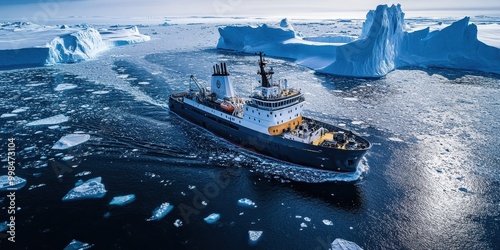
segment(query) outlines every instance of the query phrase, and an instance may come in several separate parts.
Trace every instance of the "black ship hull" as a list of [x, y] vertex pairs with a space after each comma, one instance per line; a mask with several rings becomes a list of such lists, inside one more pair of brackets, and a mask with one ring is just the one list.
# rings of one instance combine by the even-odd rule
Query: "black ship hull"
[[[169, 104], [170, 110], [185, 119], [233, 143], [243, 147], [274, 158], [288, 162], [314, 168], [343, 172], [353, 172], [357, 170], [358, 163], [369, 148], [369, 142], [360, 137], [358, 138], [368, 145], [367, 149], [347, 150], [337, 148], [321, 147], [286, 139], [281, 136], [273, 136], [260, 133], [237, 124], [226, 121], [197, 108], [182, 102], [182, 97], [170, 97], [169, 99]], [[325, 123], [317, 122], [325, 127], [337, 131], [348, 131]]]

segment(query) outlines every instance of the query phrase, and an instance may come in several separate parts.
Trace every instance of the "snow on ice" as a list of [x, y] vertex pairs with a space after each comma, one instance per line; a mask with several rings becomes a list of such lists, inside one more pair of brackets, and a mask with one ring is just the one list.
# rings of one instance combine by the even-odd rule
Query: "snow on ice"
[[62, 137], [53, 145], [52, 149], [62, 150], [70, 148], [90, 140], [90, 135], [86, 134], [69, 134]]
[[331, 247], [332, 250], [364, 250], [356, 244], [356, 243], [339, 238], [337, 238], [332, 242]]
[[135, 200], [135, 195], [133, 194], [128, 194], [130, 195], [119, 196], [113, 197], [113, 198], [109, 204], [110, 205], [112, 205], [123, 206], [132, 202]]
[[151, 37], [141, 34], [136, 26], [120, 27], [113, 27], [105, 29], [97, 29], [86, 25], [61, 28], [60, 26], [39, 25], [29, 22], [15, 22], [13, 23], [5, 23], [0, 26], [0, 37], [5, 37], [9, 39], [0, 39], [0, 67], [11, 67], [40, 66], [58, 63], [72, 63], [93, 58], [102, 52], [112, 47], [142, 42], [149, 41]]
[[251, 53], [263, 51], [268, 55], [295, 59], [300, 64], [322, 73], [361, 77], [380, 77], [397, 68], [408, 66], [428, 66], [480, 70], [490, 72], [500, 73], [500, 49], [486, 44], [478, 40], [478, 29], [476, 25], [469, 23], [469, 17], [464, 18], [442, 29], [430, 32], [429, 28], [411, 32], [405, 30], [404, 14], [400, 5], [379, 5], [376, 9], [368, 12], [362, 28], [362, 32], [358, 39], [343, 44], [329, 42], [315, 42], [319, 39], [308, 39], [300, 36], [285, 19], [280, 26], [270, 26], [266, 24], [257, 27], [245, 26], [227, 26], [219, 29], [220, 37], [216, 48], [240, 51]]
[[101, 183], [101, 177], [97, 177], [88, 180], [80, 185], [79, 185], [75, 187], [66, 194], [62, 199], [64, 201], [77, 200], [93, 198], [103, 198], [107, 191], [105, 188], [104, 184]]
[[205, 218], [204, 219], [205, 222], [209, 224], [213, 224], [219, 220], [220, 218], [220, 214], [216, 213], [213, 213], [211, 214]]
[[5, 190], [18, 190], [22, 188], [26, 185], [26, 180], [17, 176], [13, 176], [12, 179], [9, 180], [9, 176], [7, 175], [4, 175], [0, 176], [0, 191]]
[[163, 203], [152, 212], [152, 216], [151, 217], [147, 219], [147, 221], [158, 220], [162, 219], [164, 217], [172, 210], [173, 210], [174, 206], [167, 202]]
[[27, 124], [25, 125], [28, 126], [34, 126], [47, 125], [51, 125], [63, 123], [68, 121], [69, 119], [70, 118], [66, 116], [61, 114], [59, 115], [57, 115], [50, 117], [34, 121]]

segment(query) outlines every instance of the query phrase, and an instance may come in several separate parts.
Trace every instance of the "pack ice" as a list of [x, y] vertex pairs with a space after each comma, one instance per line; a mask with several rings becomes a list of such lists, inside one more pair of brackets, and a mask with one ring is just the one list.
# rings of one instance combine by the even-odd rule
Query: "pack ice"
[[[400, 5], [379, 5], [376, 9], [369, 11], [363, 24], [362, 32], [358, 39], [351, 42], [348, 38], [333, 39], [332, 42], [318, 42], [318, 38], [309, 39], [300, 36], [288, 22], [283, 22], [278, 26], [270, 26], [265, 24], [257, 27], [245, 26], [229, 26], [219, 29], [220, 36], [217, 48], [253, 53], [263, 51], [268, 55], [295, 59], [300, 64], [320, 72], [330, 74], [360, 77], [380, 77], [397, 68], [408, 66], [429, 66], [479, 70], [489, 72], [500, 73], [500, 49], [486, 44], [478, 40], [478, 30], [476, 24], [469, 24], [470, 18], [466, 17], [442, 29], [431, 32], [429, 28], [412, 32], [405, 31], [405, 24], [404, 15]], [[348, 43], [337, 43], [343, 40]]]
[[93, 198], [100, 198], [104, 197], [107, 191], [105, 188], [104, 184], [101, 183], [102, 177], [97, 177], [88, 180], [70, 190], [62, 199], [64, 201], [77, 200]]
[[79, 25], [70, 27], [65, 25], [59, 26], [38, 25], [30, 22], [9, 22], [7, 23], [0, 23], [0, 68], [5, 67], [27, 67], [48, 65], [58, 63], [72, 63], [93, 58], [101, 52], [113, 47], [140, 42], [149, 41], [151, 37], [141, 34], [136, 26], [122, 27], [115, 27], [104, 29], [98, 29], [84, 25]]
[[90, 135], [86, 134], [69, 134], [62, 137], [53, 145], [52, 149], [62, 150], [65, 149], [76, 146], [89, 140], [90, 139]]

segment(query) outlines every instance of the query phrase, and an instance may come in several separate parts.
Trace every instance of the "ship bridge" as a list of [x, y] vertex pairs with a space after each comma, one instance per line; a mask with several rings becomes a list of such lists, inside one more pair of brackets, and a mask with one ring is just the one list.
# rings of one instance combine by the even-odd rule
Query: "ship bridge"
[[271, 135], [279, 135], [287, 131], [294, 130], [302, 123], [303, 103], [305, 99], [300, 90], [288, 87], [287, 79], [283, 80], [273, 81], [272, 77], [274, 73], [272, 69], [266, 70], [265, 68], [266, 62], [262, 59], [263, 54], [261, 52], [259, 63], [260, 69], [258, 73], [261, 77], [259, 81], [260, 85], [253, 90], [249, 100], [245, 103], [243, 113], [243, 119], [251, 123], [253, 127], [258, 127], [261, 131], [265, 129]]

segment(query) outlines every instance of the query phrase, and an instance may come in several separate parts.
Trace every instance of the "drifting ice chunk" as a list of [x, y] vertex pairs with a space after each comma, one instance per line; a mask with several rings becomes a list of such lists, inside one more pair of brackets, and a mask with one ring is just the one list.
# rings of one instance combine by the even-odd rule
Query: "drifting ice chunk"
[[324, 219], [323, 222], [324, 224], [329, 226], [333, 225], [333, 222], [329, 220]]
[[174, 223], [175, 226], [178, 227], [182, 226], [183, 224], [181, 220], [179, 219], [177, 219]]
[[60, 115], [56, 115], [51, 117], [46, 118], [31, 122], [25, 125], [28, 126], [49, 125], [57, 124], [65, 122], [66, 122], [70, 119], [66, 116], [61, 114]]
[[118, 196], [114, 197], [110, 203], [108, 204], [111, 205], [123, 206], [132, 202], [135, 200], [135, 195], [133, 194], [129, 194], [131, 195]]
[[205, 222], [209, 224], [213, 224], [219, 220], [220, 218], [220, 214], [214, 213], [211, 214], [205, 218], [204, 219]]
[[331, 247], [332, 250], [364, 250], [356, 244], [356, 243], [342, 239], [338, 238], [332, 242]]
[[91, 248], [94, 245], [87, 243], [81, 242], [74, 239], [73, 239], [68, 246], [65, 247], [64, 250], [83, 250]]
[[61, 150], [65, 149], [78, 145], [87, 141], [90, 139], [90, 135], [86, 134], [70, 134], [62, 137], [56, 142], [52, 148], [52, 149], [56, 149]]
[[100, 198], [104, 197], [104, 196], [107, 191], [105, 188], [104, 184], [101, 183], [101, 177], [97, 177], [88, 180], [82, 184], [78, 186], [77, 186], [71, 190], [63, 197], [62, 201], [76, 200], [92, 198]]
[[238, 201], [238, 205], [245, 207], [250, 207], [255, 206], [255, 203], [251, 200], [247, 198], [243, 198], [239, 200]]
[[255, 244], [259, 239], [262, 235], [263, 231], [254, 231], [250, 230], [249, 232], [248, 230], [250, 243]]
[[73, 89], [77, 87], [77, 85], [71, 84], [59, 84], [59, 86], [58, 84], [54, 90], [57, 91], [61, 91], [66, 90]]
[[6, 231], [8, 228], [8, 223], [9, 222], [5, 221], [1, 223], [0, 224], [0, 232]]
[[159, 220], [166, 216], [173, 208], [174, 206], [167, 202], [166, 202], [164, 203], [163, 203], [153, 211], [152, 215], [147, 221], [155, 220]]
[[15, 176], [11, 177], [10, 181], [8, 175], [3, 175], [1, 176], [0, 177], [0, 191], [5, 190], [18, 190], [22, 188], [26, 185], [26, 180], [22, 178]]
[[17, 116], [17, 114], [5, 113], [6, 114], [2, 114], [0, 117], [1, 118], [8, 118]]

